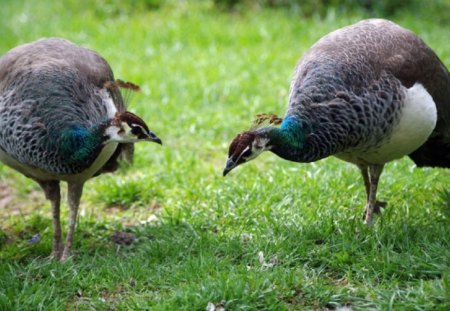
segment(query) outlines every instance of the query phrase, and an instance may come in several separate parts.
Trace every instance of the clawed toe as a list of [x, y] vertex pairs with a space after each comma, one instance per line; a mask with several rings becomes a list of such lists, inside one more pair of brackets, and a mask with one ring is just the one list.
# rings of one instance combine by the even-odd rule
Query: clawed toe
[[386, 202], [382, 201], [376, 201], [376, 203], [374, 207], [374, 213], [379, 214], [381, 214], [381, 210], [382, 208], [386, 208], [387, 204]]
[[61, 259], [62, 255], [62, 251], [60, 249], [59, 251], [53, 250], [51, 254], [51, 258], [58, 261]]
[[[376, 201], [373, 211], [374, 214], [381, 214], [382, 208], [386, 208], [387, 204], [387, 202], [381, 201]], [[363, 214], [363, 219], [366, 219], [367, 215], [367, 206]]]
[[67, 253], [63, 253], [63, 254], [59, 260], [61, 262], [65, 262], [70, 256], [71, 255]]
[[51, 258], [53, 258], [55, 260], [60, 260], [62, 256], [63, 252], [63, 245], [61, 243], [57, 243], [57, 242], [53, 245], [53, 249], [51, 254]]

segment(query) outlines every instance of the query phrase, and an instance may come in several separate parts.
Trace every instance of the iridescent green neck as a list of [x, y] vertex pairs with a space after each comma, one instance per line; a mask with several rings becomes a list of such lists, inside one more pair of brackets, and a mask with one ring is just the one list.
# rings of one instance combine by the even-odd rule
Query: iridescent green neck
[[257, 130], [260, 134], [269, 138], [270, 151], [285, 159], [293, 161], [299, 161], [297, 157], [301, 154], [305, 140], [305, 134], [301, 122], [292, 117], [286, 117], [283, 121], [280, 127], [273, 127], [273, 126], [262, 128]]
[[75, 126], [65, 130], [61, 135], [59, 139], [59, 146], [60, 154], [68, 163], [89, 162], [95, 159], [105, 139], [104, 134], [106, 124], [101, 124], [89, 129], [83, 127]]
[[279, 156], [287, 160], [299, 162], [310, 162], [316, 160], [314, 155], [310, 151], [307, 142], [308, 129], [307, 122], [293, 117], [286, 117], [279, 128], [275, 127], [269, 127], [259, 130], [265, 133], [270, 140], [271, 149], [270, 150]]
[[279, 128], [275, 127], [270, 127], [267, 134], [271, 141], [275, 143], [275, 145], [283, 146], [283, 148], [297, 149], [301, 149], [305, 142], [305, 137], [303, 128], [301, 122], [293, 117], [288, 117], [283, 120], [283, 122]]

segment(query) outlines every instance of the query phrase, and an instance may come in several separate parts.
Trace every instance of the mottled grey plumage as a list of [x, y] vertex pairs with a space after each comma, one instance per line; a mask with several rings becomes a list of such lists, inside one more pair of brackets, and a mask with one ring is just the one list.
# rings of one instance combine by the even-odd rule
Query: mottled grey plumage
[[[371, 149], [389, 136], [393, 126], [398, 122], [406, 88], [410, 88], [417, 82], [421, 83], [432, 96], [438, 110], [438, 120], [430, 140], [410, 156], [420, 166], [450, 166], [450, 76], [447, 69], [432, 50], [415, 34], [391, 22], [377, 19], [364, 21], [335, 31], [322, 38], [303, 56], [298, 65], [292, 83], [288, 110], [285, 117], [295, 116], [305, 120], [311, 120], [311, 136], [318, 139], [312, 139], [311, 161], [341, 152], [351, 153], [354, 148]], [[442, 157], [434, 156], [443, 148], [449, 152]]]
[[[107, 91], [111, 97], [118, 111], [123, 112], [125, 109], [121, 95], [117, 89], [105, 90], [103, 86], [105, 82], [114, 80], [113, 73], [105, 60], [93, 51], [78, 46], [68, 41], [54, 38], [42, 40], [15, 48], [0, 58], [0, 147], [9, 154], [15, 155], [16, 159], [22, 163], [61, 175], [81, 173], [95, 159], [100, 150], [96, 150], [86, 162], [69, 162], [59, 151], [57, 147], [60, 143], [58, 134], [76, 126], [91, 127], [107, 120], [107, 107], [102, 103]], [[117, 155], [106, 165], [106, 169], [116, 167]], [[128, 149], [132, 151], [132, 144]]]
[[[300, 87], [305, 92], [292, 94], [289, 107], [285, 119], [292, 117], [302, 121], [303, 133], [307, 147], [302, 148], [302, 152], [295, 148], [276, 148], [271, 150], [286, 159], [302, 162], [312, 162], [333, 154], [346, 153], [352, 153], [356, 150], [364, 151], [377, 148], [391, 132], [393, 126], [397, 123], [400, 116], [400, 109], [404, 95], [399, 82], [384, 72], [376, 84], [368, 85], [357, 94], [339, 78], [336, 72], [322, 68], [324, 72], [319, 79], [325, 79], [319, 82], [316, 76], [308, 80]], [[347, 72], [339, 71], [339, 74], [351, 74]]]
[[[52, 204], [54, 224], [53, 256], [64, 261], [70, 252], [78, 207], [84, 183], [88, 179], [103, 172], [112, 171], [117, 168], [117, 159], [120, 154], [131, 160], [133, 152], [133, 143], [142, 140], [161, 142], [148, 128], [144, 121], [131, 113], [126, 112], [122, 97], [117, 87], [106, 87], [114, 84], [113, 73], [106, 61], [94, 51], [80, 47], [66, 40], [53, 38], [41, 40], [14, 48], [0, 58], [0, 160], [39, 183]], [[63, 250], [61, 239], [61, 230], [59, 218], [60, 194], [59, 181], [68, 181], [68, 197], [70, 208], [69, 228], [66, 245]]]
[[370, 224], [372, 220], [372, 213], [384, 204], [376, 201], [377, 184], [384, 164], [408, 154], [418, 166], [431, 166], [450, 167], [450, 76], [447, 69], [432, 50], [413, 33], [389, 21], [373, 18], [342, 28], [327, 35], [314, 44], [298, 63], [292, 82], [288, 109], [280, 128], [269, 126], [239, 134], [230, 145], [228, 162], [224, 172], [225, 175], [233, 168], [254, 158], [266, 149], [285, 159], [298, 162], [311, 162], [333, 155], [355, 164], [361, 169], [368, 198], [366, 209], [366, 222]]

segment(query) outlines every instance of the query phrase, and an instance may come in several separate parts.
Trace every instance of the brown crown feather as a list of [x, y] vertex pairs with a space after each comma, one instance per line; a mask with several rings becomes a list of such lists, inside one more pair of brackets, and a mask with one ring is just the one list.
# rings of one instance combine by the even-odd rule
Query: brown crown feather
[[254, 129], [259, 128], [265, 125], [278, 125], [282, 123], [283, 119], [274, 114], [260, 113], [262, 114], [257, 114], [256, 118], [253, 122], [251, 129]]
[[122, 89], [127, 89], [133, 91], [139, 91], [141, 90], [139, 86], [131, 82], [126, 82], [122, 80], [118, 79], [114, 81], [108, 81], [104, 83], [104, 86], [105, 88], [113, 90], [121, 88]]
[[234, 154], [240, 155], [244, 150], [247, 146], [251, 145], [256, 135], [255, 133], [248, 131], [239, 134], [234, 138], [230, 145], [229, 150], [229, 157], [230, 157]]
[[122, 122], [125, 122], [130, 125], [132, 124], [136, 124], [141, 126], [148, 132], [150, 131], [147, 125], [144, 120], [143, 120], [138, 116], [128, 111], [124, 111], [126, 112], [117, 112], [113, 120], [112, 119], [112, 124], [114, 124], [118, 125]]

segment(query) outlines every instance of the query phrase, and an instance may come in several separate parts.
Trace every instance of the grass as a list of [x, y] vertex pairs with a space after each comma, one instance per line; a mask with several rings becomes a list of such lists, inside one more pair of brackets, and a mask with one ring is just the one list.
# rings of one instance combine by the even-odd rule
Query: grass
[[[388, 164], [382, 177], [379, 196], [390, 204], [371, 230], [362, 225], [362, 212], [365, 196], [359, 174], [353, 166], [332, 158], [309, 164], [288, 163], [268, 154], [222, 178], [221, 173], [227, 157], [227, 146], [236, 133], [248, 128], [254, 115], [261, 112], [283, 113], [286, 107], [290, 77], [297, 59], [323, 34], [368, 16], [358, 13], [342, 16], [330, 14], [323, 19], [303, 18], [284, 10], [263, 10], [228, 13], [217, 11], [207, 2], [170, 2], [156, 10], [146, 10], [142, 6], [120, 5], [115, 1], [7, 1], [3, 2], [0, 17], [1, 54], [19, 44], [47, 36], [63, 37], [98, 51], [110, 62], [117, 77], [139, 83], [144, 91], [130, 99], [129, 109], [140, 114], [164, 142], [163, 148], [152, 144], [137, 145], [135, 164], [116, 173], [95, 178], [86, 184], [75, 240], [75, 257], [62, 265], [47, 258], [51, 250], [51, 215], [49, 206], [36, 184], [0, 164], [0, 198], [2, 223], [0, 227], [0, 310], [205, 310], [208, 303], [223, 303], [227, 310], [323, 310], [349, 306], [355, 310], [448, 310], [450, 306], [450, 213], [449, 170], [416, 169], [408, 158]], [[448, 24], [438, 25], [407, 12], [393, 19], [420, 34], [438, 54], [450, 67], [450, 45], [443, 39], [448, 36]], [[116, 230], [135, 234], [137, 241], [129, 246], [114, 244], [109, 237]], [[31, 246], [27, 241], [39, 232], [41, 241]]]

